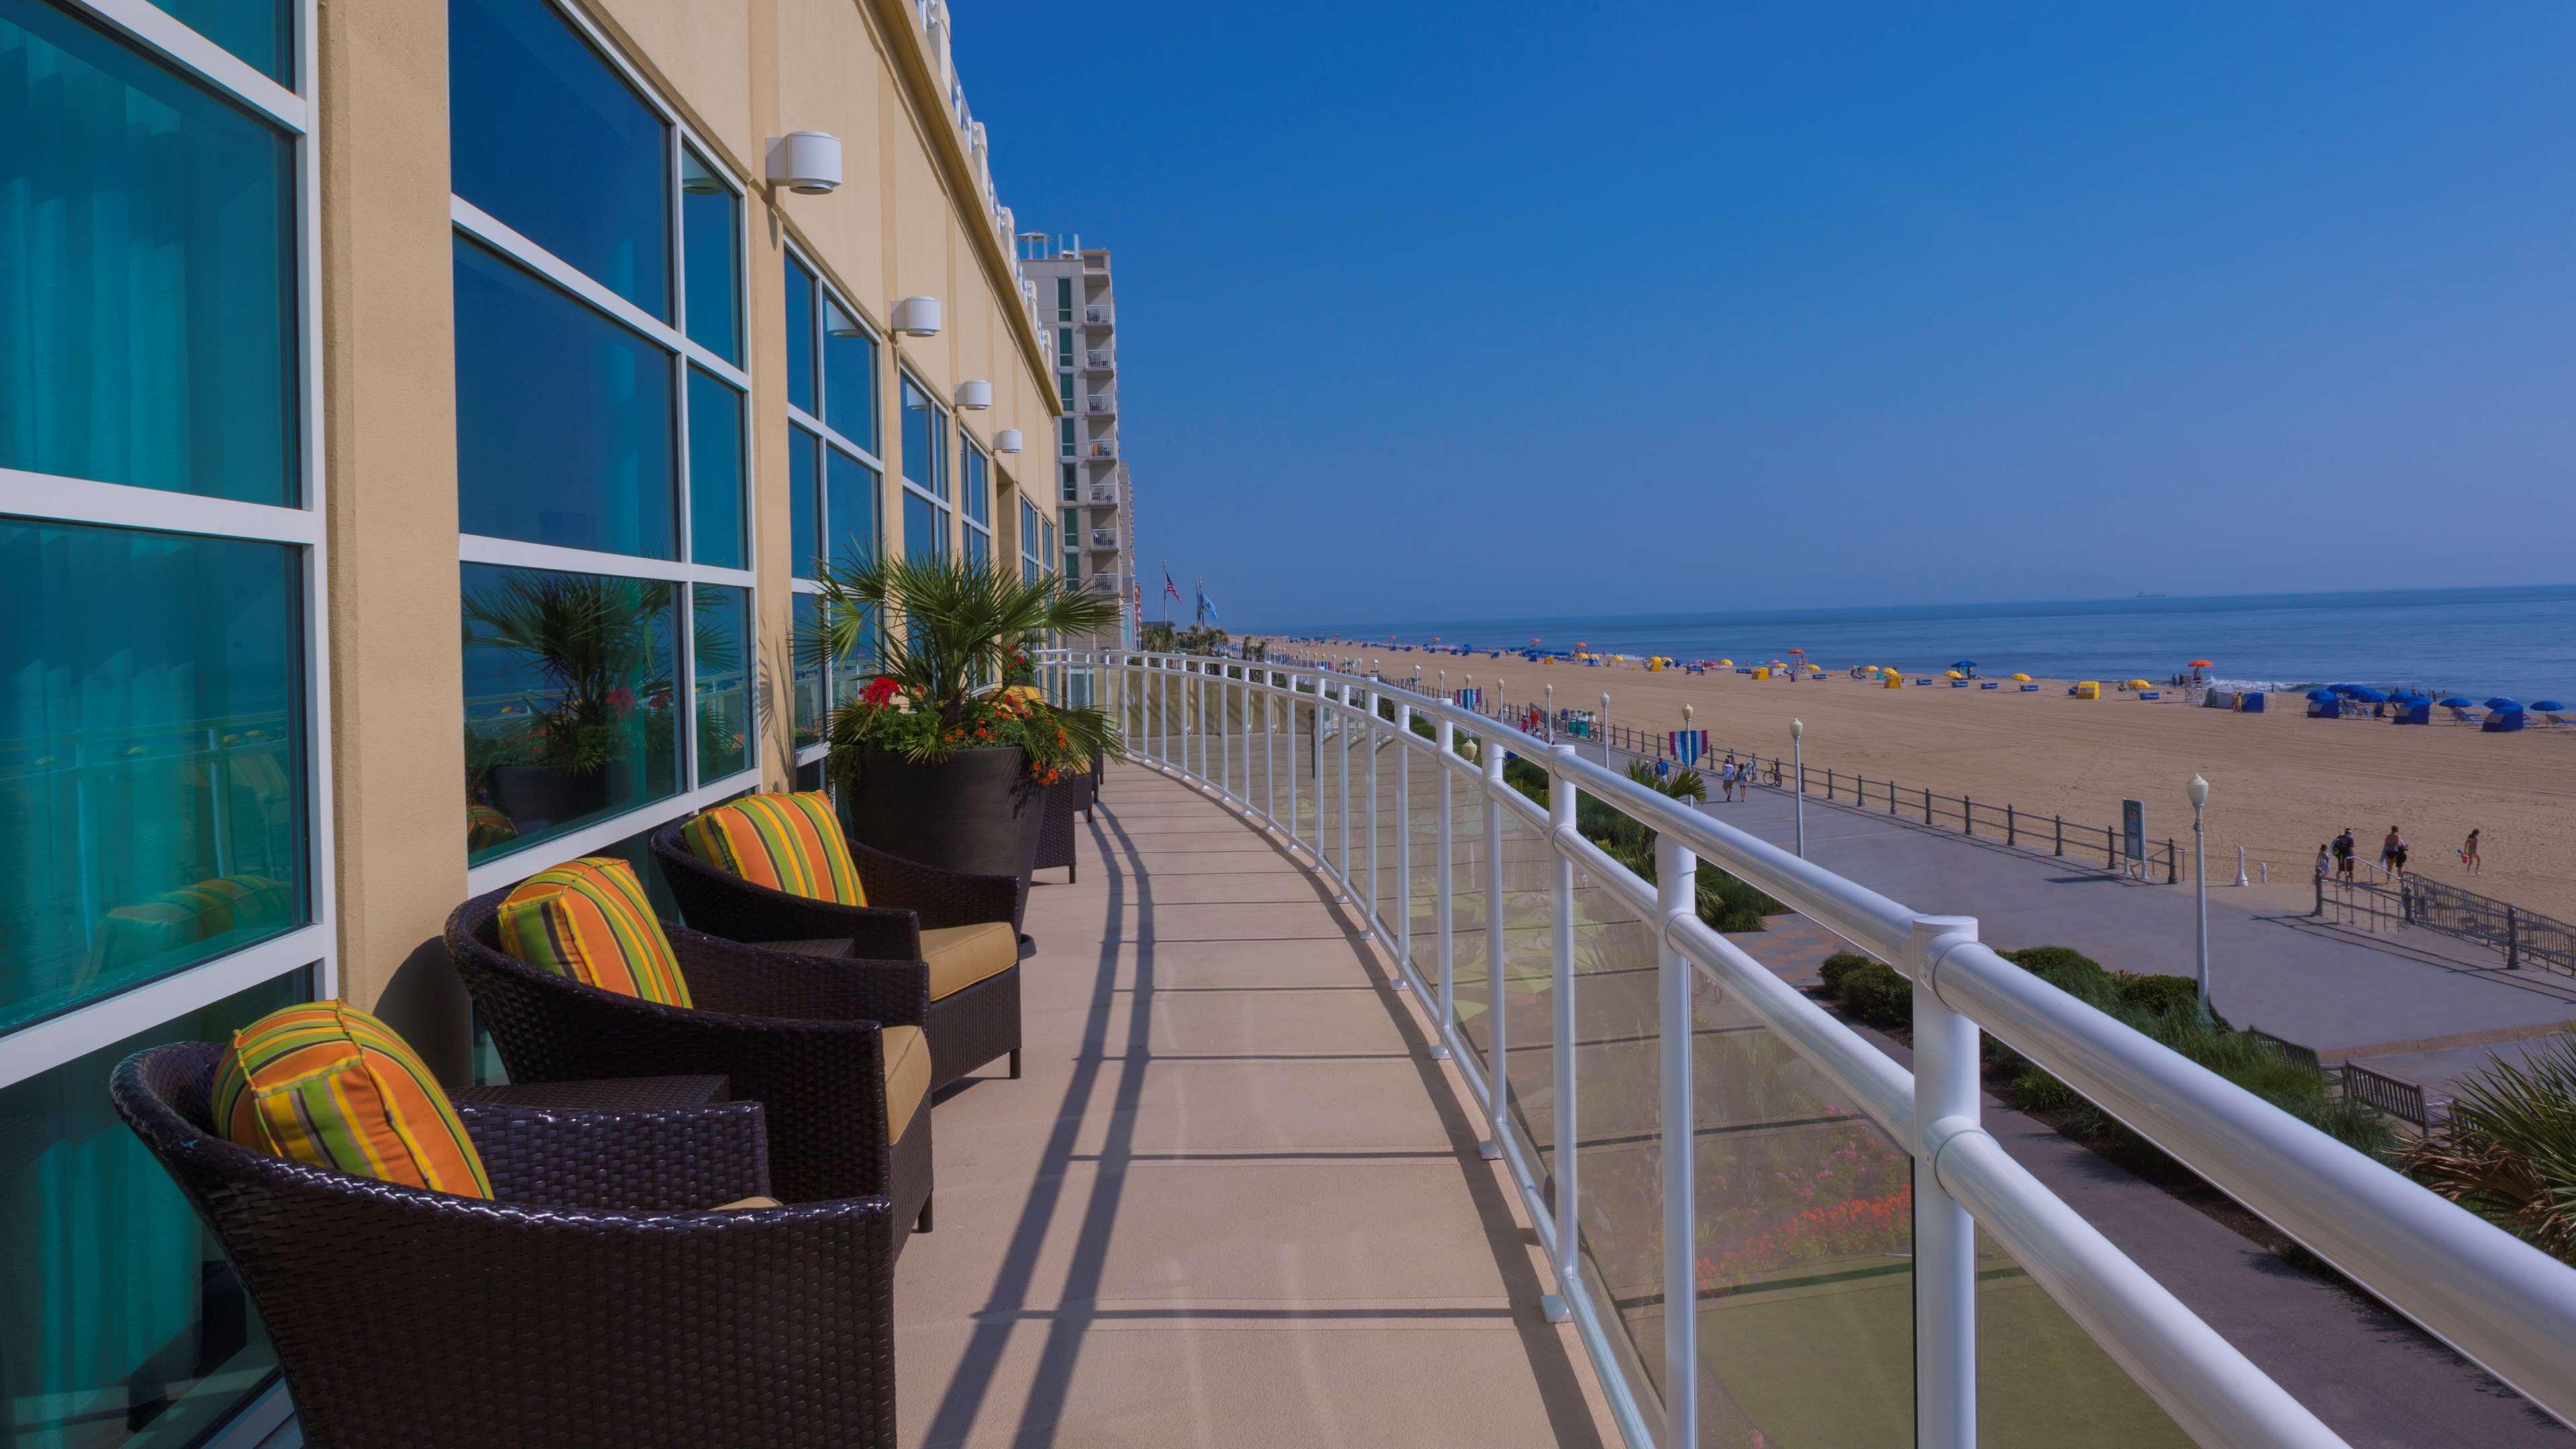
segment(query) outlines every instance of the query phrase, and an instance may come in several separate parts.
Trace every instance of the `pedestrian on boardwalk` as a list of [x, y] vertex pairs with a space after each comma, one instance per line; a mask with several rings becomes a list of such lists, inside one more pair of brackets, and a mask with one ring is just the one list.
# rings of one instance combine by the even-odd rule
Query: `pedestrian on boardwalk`
[[1718, 773], [1721, 787], [1722, 800], [1729, 802], [1733, 801], [1736, 775], [1735, 763], [1731, 757], [1719, 767]]
[[2320, 843], [2314, 866], [2315, 879], [2322, 884], [2330, 875], [2330, 851], [2327, 845]]
[[2354, 876], [2354, 867], [2357, 845], [2351, 829], [2348, 825], [2332, 842], [2331, 847], [2336, 863], [2336, 873], [2339, 879], [2349, 882]]
[[2460, 853], [2461, 863], [2469, 874], [2479, 874], [2481, 869], [2480, 844], [2481, 829], [2473, 828], [2469, 833]]
[[2406, 846], [2396, 826], [2392, 824], [2384, 838], [2379, 858], [2380, 867], [2386, 872], [2392, 874], [2402, 874], [2405, 860]]

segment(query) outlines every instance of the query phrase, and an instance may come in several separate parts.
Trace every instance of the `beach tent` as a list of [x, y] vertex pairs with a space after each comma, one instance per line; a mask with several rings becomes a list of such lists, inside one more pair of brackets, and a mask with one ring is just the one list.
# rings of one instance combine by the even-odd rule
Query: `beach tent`
[[2080, 699], [2100, 700], [2102, 685], [2097, 681], [2079, 681], [2068, 690], [2071, 696]]
[[2527, 723], [2524, 710], [2517, 706], [2509, 709], [2493, 709], [2480, 726], [2484, 732], [2511, 732], [2525, 729]]

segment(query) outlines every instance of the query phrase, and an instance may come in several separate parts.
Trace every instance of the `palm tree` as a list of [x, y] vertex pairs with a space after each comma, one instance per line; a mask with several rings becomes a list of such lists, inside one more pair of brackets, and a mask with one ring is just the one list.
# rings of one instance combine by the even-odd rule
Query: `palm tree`
[[[1008, 678], [1014, 655], [1044, 637], [1096, 633], [1116, 624], [1119, 609], [1115, 599], [1076, 588], [1054, 573], [1025, 581], [1018, 570], [991, 563], [939, 558], [889, 558], [820, 566], [819, 622], [798, 640], [805, 662], [825, 670], [874, 646], [879, 669], [918, 710], [935, 713], [943, 730], [960, 724], [971, 701]], [[1107, 719], [1093, 708], [1065, 708], [1051, 711], [1076, 748], [1086, 752], [1109, 743]], [[889, 619], [904, 621], [900, 632], [881, 627]], [[850, 700], [841, 711], [865, 705]]]

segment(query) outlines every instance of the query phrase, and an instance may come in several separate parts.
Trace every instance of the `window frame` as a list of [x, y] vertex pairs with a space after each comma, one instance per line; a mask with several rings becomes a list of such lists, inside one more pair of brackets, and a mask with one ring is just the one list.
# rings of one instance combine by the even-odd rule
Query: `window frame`
[[[941, 552], [947, 555], [954, 540], [954, 495], [956, 490], [951, 468], [949, 438], [966, 436], [936, 392], [906, 365], [898, 368], [897, 404], [898, 416], [906, 408], [902, 392], [907, 387], [919, 394], [931, 414], [934, 436], [929, 462], [934, 486], [927, 488], [899, 470], [895, 473], [899, 498], [905, 494], [920, 496], [934, 511], [941, 533]], [[907, 552], [913, 547], [913, 540], [907, 535], [903, 543]]]
[[[973, 437], [960, 420], [955, 430], [958, 440], [959, 477], [953, 491], [957, 494], [957, 524], [961, 530], [958, 541], [962, 553], [967, 544], [966, 532], [981, 536], [987, 563], [994, 555], [995, 530], [992, 521], [996, 493], [992, 452]], [[970, 504], [978, 470], [968, 465], [970, 459], [979, 460], [984, 518], [979, 522]]]
[[[695, 585], [704, 584], [749, 590], [755, 629], [760, 616], [757, 442], [758, 419], [749, 372], [688, 335], [683, 147], [735, 196], [734, 304], [748, 345], [751, 328], [752, 211], [749, 185], [586, 14], [563, 0], [543, 0], [638, 94], [663, 123], [663, 176], [669, 199], [666, 240], [672, 261], [672, 318], [665, 323], [473, 204], [450, 193], [452, 229], [665, 350], [674, 393], [677, 561], [458, 533], [461, 563], [671, 582], [680, 585], [674, 647], [674, 705], [682, 747], [677, 792], [468, 867], [467, 893], [480, 895], [761, 785], [758, 747], [747, 767], [719, 778], [704, 778], [696, 747]], [[695, 563], [687, 389], [693, 364], [740, 393], [745, 567], [733, 568]]]
[[[318, 0], [297, 0], [293, 13], [294, 86], [282, 85], [147, 0], [58, 0], [69, 15], [98, 24], [107, 36], [276, 129], [291, 147], [294, 347], [298, 492], [294, 504], [263, 504], [0, 467], [0, 515], [39, 524], [66, 524], [284, 545], [296, 567], [305, 763], [303, 844], [307, 921], [266, 940], [144, 980], [18, 1026], [0, 1038], [0, 1088], [12, 1086], [295, 970], [312, 967], [316, 991], [329, 998], [339, 995], [329, 660], [327, 476], [324, 458], [319, 107], [311, 97], [317, 72]], [[281, 1386], [275, 1382], [250, 1394], [214, 1442], [245, 1434], [253, 1443], [287, 1413]]]
[[[827, 406], [827, 365], [823, 344], [829, 309], [836, 306], [860, 325], [875, 355], [873, 411], [880, 440], [885, 434], [884, 381], [889, 371], [885, 361], [894, 354], [886, 328], [851, 300], [803, 245], [790, 235], [783, 238], [784, 256], [813, 279], [816, 288], [808, 341], [814, 360], [814, 400], [818, 408]], [[804, 445], [795, 435], [798, 429], [813, 435], [824, 451], [815, 458], [817, 539], [827, 541], [833, 536], [828, 503], [829, 452], [836, 451], [866, 467], [875, 476], [876, 516], [872, 534], [879, 558], [883, 556], [888, 518], [886, 482], [890, 472], [880, 452], [827, 426], [822, 417], [795, 404], [791, 397], [785, 399], [791, 447]], [[790, 718], [791, 770], [815, 762], [828, 754], [828, 724], [833, 706], [834, 670], [823, 670], [821, 708], [826, 737], [811, 745], [795, 748]], [[794, 597], [821, 594], [821, 581], [796, 575], [800, 560], [790, 559], [790, 706], [793, 710]]]

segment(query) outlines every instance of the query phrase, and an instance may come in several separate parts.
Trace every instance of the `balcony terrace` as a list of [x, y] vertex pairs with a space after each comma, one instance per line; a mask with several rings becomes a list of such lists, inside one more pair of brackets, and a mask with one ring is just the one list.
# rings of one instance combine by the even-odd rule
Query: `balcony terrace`
[[[1483, 1190], [1460, 1134], [1479, 1127], [1543, 1294], [1507, 1299], [1566, 1334], [1567, 1380], [1537, 1338], [1496, 1391], [1557, 1416], [1520, 1432], [1651, 1445], [2301, 1445], [2458, 1442], [2560, 1444], [2576, 1391], [2576, 1273], [1994, 955], [1969, 917], [1925, 916], [1494, 719], [1372, 679], [1193, 657], [1062, 654], [1050, 671], [1054, 688], [1102, 702], [1125, 727], [1130, 757], [1161, 775], [1119, 772], [1080, 869], [1151, 912], [1149, 942], [1102, 928], [1099, 967], [1134, 949], [1136, 1002], [1110, 1001], [1086, 1056], [1139, 1074], [1120, 1083], [1141, 1110], [1183, 1093], [1192, 1123], [1287, 1132], [1308, 1104], [1345, 1123], [1334, 1149], [1372, 1154], [1254, 1203], [1213, 1174], [1192, 1193], [1217, 1219], [1242, 1221], [1235, 1257], [1293, 1264], [1280, 1279], [1342, 1297], [1347, 1322], [1372, 1323], [1387, 1281], [1332, 1276], [1339, 1247], [1363, 1241], [1342, 1214], [1411, 1220], [1419, 1210], [1391, 1186], [1376, 1213], [1336, 1197], [1423, 1147], [1377, 1136], [1402, 1078], [1437, 1103], [1452, 1169]], [[2367, 1333], [2340, 1319], [2284, 1334], [2198, 1280], [2157, 1281], [2135, 1260], [2136, 1208], [2087, 1189], [2102, 1172], [2035, 1144], [1976, 1085], [1984, 1031], [2059, 1077], [2385, 1302]], [[1835, 1019], [1767, 962], [1853, 947], [1896, 965], [1914, 981], [1911, 1054]], [[1701, 919], [1702, 860], [1789, 906], [1760, 932], [1718, 934]], [[1184, 1228], [1173, 1234], [1162, 1281], [1255, 1315], [1269, 1300], [1232, 1303], [1244, 1263], [1210, 1264]], [[1576, 828], [1576, 793], [1651, 833], [1652, 882]], [[1368, 1424], [1371, 1443], [1483, 1443], [1483, 1404], [1458, 1400], [1453, 1417]], [[1350, 1425], [1379, 1410], [1376, 1372], [1313, 1357]], [[1210, 1078], [1330, 1056], [1330, 1071], [1267, 1080], [1246, 1100]], [[2332, 1299], [2277, 1263], [2255, 1273], [2257, 1298]], [[1327, 945], [1357, 963], [1309, 978], [1272, 970]], [[1235, 1362], [1179, 1357], [1187, 1402]], [[1348, 1438], [1309, 1418], [1272, 1425], [1283, 1444]], [[1234, 1392], [1280, 1393], [1277, 1361], [1262, 1358]], [[1253, 1431], [1211, 1408], [1198, 1441], [1224, 1443]], [[1356, 982], [1390, 1019], [1334, 1016]], [[1457, 1244], [1423, 1242], [1423, 1266], [1457, 1263]], [[1084, 936], [1105, 909], [1067, 891]], [[1154, 1158], [1132, 1143], [1122, 1161], [1138, 1184]], [[1070, 1391], [1036, 1382], [1024, 1396], [1052, 1404]], [[1521, 793], [1537, 771], [1555, 811]], [[1097, 1334], [1112, 1321], [1095, 1305], [1077, 1327]], [[1480, 1205], [1475, 1232], [1503, 1231]]]

